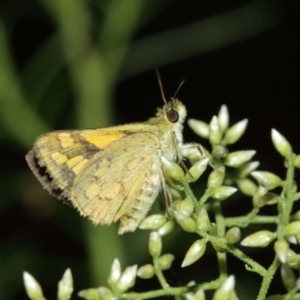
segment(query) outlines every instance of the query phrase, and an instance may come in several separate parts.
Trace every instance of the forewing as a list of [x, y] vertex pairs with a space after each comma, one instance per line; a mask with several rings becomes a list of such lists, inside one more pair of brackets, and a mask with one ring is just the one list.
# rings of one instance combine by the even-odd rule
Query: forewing
[[[96, 154], [88, 163], [76, 179], [70, 194], [70, 198], [74, 206], [77, 207], [81, 214], [89, 217], [95, 223], [108, 224], [120, 218], [127, 211], [132, 209], [132, 201], [136, 200], [129, 195], [136, 195], [143, 187], [147, 176], [152, 169], [152, 166], [156, 164], [158, 160], [159, 146], [157, 138], [152, 134], [143, 133], [143, 134], [133, 133], [135, 134], [129, 134], [125, 137], [113, 143], [106, 149]], [[117, 216], [118, 212], [122, 206], [122, 213]], [[155, 185], [160, 184], [156, 180]], [[122, 204], [129, 202], [125, 206]]]
[[32, 150], [26, 155], [26, 159], [30, 167], [35, 175], [46, 189], [55, 196], [63, 200], [68, 201], [70, 187], [73, 185], [75, 179], [93, 156], [97, 153], [106, 149], [114, 142], [123, 138], [127, 134], [111, 127], [108, 132], [102, 129], [86, 130], [79, 131], [75, 130], [63, 131], [56, 131], [45, 134], [38, 137]]

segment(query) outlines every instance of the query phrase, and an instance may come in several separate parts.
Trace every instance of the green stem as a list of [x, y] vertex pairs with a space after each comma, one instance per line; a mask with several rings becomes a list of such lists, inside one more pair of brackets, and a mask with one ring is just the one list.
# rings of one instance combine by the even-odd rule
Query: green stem
[[206, 232], [198, 232], [201, 236], [205, 238], [215, 245], [219, 246], [218, 247], [226, 249], [228, 252], [232, 254], [238, 258], [246, 264], [250, 266], [252, 271], [257, 273], [263, 277], [266, 273], [266, 269], [245, 254], [245, 253], [238, 249], [232, 246], [226, 245], [228, 244], [219, 238], [211, 235]]
[[256, 299], [258, 300], [262, 300], [266, 299], [266, 297], [269, 287], [274, 276], [276, 271], [280, 265], [280, 261], [275, 257], [274, 261], [268, 269], [266, 273], [263, 277], [263, 278], [260, 290], [258, 295]]
[[165, 278], [159, 264], [159, 259], [157, 258], [153, 258], [153, 264], [155, 269], [155, 273], [161, 285], [164, 290], [169, 289], [170, 287]]
[[170, 287], [166, 289], [155, 290], [147, 292], [141, 293], [129, 293], [121, 295], [120, 299], [134, 299], [136, 300], [149, 299], [164, 296], [169, 296], [174, 295], [172, 296], [180, 295], [187, 292], [192, 288], [190, 287]]
[[199, 211], [200, 211], [198, 202], [191, 188], [190, 187], [190, 186], [187, 179], [185, 178], [183, 181], [184, 186], [184, 190], [185, 196], [190, 198], [193, 202], [195, 210], [196, 215], [198, 215]]
[[263, 215], [252, 217], [254, 218], [249, 219], [249, 213], [248, 215], [239, 217], [231, 217], [225, 218], [225, 222], [227, 227], [237, 226], [240, 227], [246, 227], [250, 224], [269, 224], [271, 223], [278, 224], [279, 220], [278, 221], [278, 216], [261, 216]]
[[[219, 201], [215, 201], [213, 205], [213, 209], [217, 226], [217, 236], [221, 238], [225, 237], [225, 224], [224, 217], [222, 213], [221, 205]], [[217, 252], [217, 257], [219, 269], [220, 277], [220, 279], [225, 279], [227, 276], [227, 257], [225, 253]]]
[[199, 206], [199, 212], [200, 210], [203, 206], [204, 204], [210, 196], [210, 189], [206, 189], [204, 193], [201, 198], [200, 197], [198, 208]]
[[282, 229], [289, 223], [294, 200], [293, 186], [294, 174], [294, 166], [293, 164], [294, 156], [295, 155], [291, 154], [287, 157], [287, 166], [288, 164], [286, 179], [284, 185], [286, 196], [285, 201], [282, 201], [282, 214], [280, 220], [280, 230], [278, 233], [279, 237], [282, 235], [281, 230]]

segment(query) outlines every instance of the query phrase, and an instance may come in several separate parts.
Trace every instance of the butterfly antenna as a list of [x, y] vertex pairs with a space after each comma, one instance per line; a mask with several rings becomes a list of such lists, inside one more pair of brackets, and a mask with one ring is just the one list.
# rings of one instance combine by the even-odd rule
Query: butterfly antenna
[[185, 81], [185, 77], [182, 77], [180, 81], [179, 85], [173, 97], [171, 98], [175, 99], [181, 87], [184, 83]]
[[162, 82], [159, 70], [157, 69], [155, 69], [158, 82], [162, 98], [165, 104], [166, 103], [167, 103], [164, 93]]

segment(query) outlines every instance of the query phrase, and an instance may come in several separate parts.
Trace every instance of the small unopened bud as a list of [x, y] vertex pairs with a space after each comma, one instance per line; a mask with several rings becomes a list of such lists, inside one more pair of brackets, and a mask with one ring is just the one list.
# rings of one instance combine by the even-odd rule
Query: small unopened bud
[[170, 233], [174, 230], [175, 226], [175, 222], [173, 220], [169, 220], [168, 222], [163, 225], [163, 226], [158, 229], [158, 234], [159, 232], [160, 236], [164, 236]]
[[261, 196], [255, 197], [254, 196], [253, 201], [255, 198], [255, 202], [253, 202], [255, 207], [261, 207], [266, 205], [270, 205], [277, 204], [281, 198], [279, 195], [271, 192], [267, 192], [267, 193]]
[[206, 249], [206, 242], [204, 239], [200, 239], [200, 240], [195, 241], [191, 246], [187, 252], [183, 261], [181, 267], [185, 267], [190, 265], [192, 264], [200, 258], [204, 253]]
[[111, 267], [110, 274], [108, 278], [108, 282], [110, 286], [114, 286], [116, 282], [117, 282], [121, 275], [121, 267], [120, 263], [118, 259], [114, 259], [114, 260]]
[[267, 230], [263, 230], [256, 232], [248, 236], [241, 241], [241, 245], [243, 246], [250, 247], [265, 247], [269, 245], [275, 238], [275, 234]]
[[165, 254], [161, 256], [160, 256], [158, 260], [159, 264], [161, 270], [166, 270], [170, 268], [175, 258], [174, 255], [170, 254]]
[[227, 129], [229, 124], [229, 116], [228, 109], [226, 105], [222, 105], [218, 114], [218, 120], [220, 128], [223, 134]]
[[184, 295], [186, 300], [205, 300], [205, 295], [203, 290], [201, 289], [199, 289], [196, 293], [192, 294], [194, 293], [187, 293]]
[[156, 230], [162, 226], [167, 222], [167, 218], [164, 216], [159, 214], [155, 214], [147, 217], [140, 223], [139, 228], [140, 229]]
[[263, 186], [259, 185], [255, 192], [255, 194], [253, 196], [253, 203], [254, 207], [261, 207], [261, 204], [259, 199], [266, 194], [267, 194], [268, 190], [269, 189], [267, 189]]
[[294, 161], [294, 165], [296, 168], [300, 168], [300, 155], [296, 155], [298, 156], [295, 156]]
[[234, 289], [235, 281], [235, 277], [232, 275], [228, 277], [219, 289], [217, 289], [213, 296], [213, 300], [228, 300], [230, 297]]
[[226, 145], [232, 144], [238, 141], [244, 133], [246, 129], [248, 123], [248, 119], [244, 119], [233, 125], [225, 132], [225, 135], [223, 140]]
[[296, 279], [294, 274], [292, 270], [288, 265], [284, 264], [282, 264], [280, 269], [281, 277], [283, 283], [287, 291], [290, 291], [295, 288], [296, 284]]
[[211, 190], [210, 193], [211, 197], [212, 197], [217, 200], [222, 200], [226, 199], [230, 196], [237, 191], [237, 188], [226, 186], [217, 186], [217, 187]]
[[225, 236], [226, 240], [228, 243], [229, 244], [234, 244], [240, 241], [241, 237], [241, 232], [239, 227], [234, 227], [230, 228], [226, 233]]
[[204, 158], [193, 165], [189, 170], [186, 175], [187, 178], [189, 182], [194, 182], [198, 179], [200, 178], [200, 177], [206, 169], [208, 164], [209, 160], [208, 158]]
[[285, 236], [286, 241], [290, 244], [292, 244], [297, 245], [298, 243], [296, 236], [292, 235], [287, 235], [289, 236]]
[[300, 210], [296, 211], [296, 213], [292, 215], [292, 219], [296, 220], [300, 220]]
[[38, 282], [37, 281], [32, 275], [25, 271], [23, 273], [23, 279], [26, 292], [28, 297], [32, 300], [46, 300], [43, 294], [42, 289]]
[[224, 167], [220, 167], [220, 168], [213, 170], [210, 174], [208, 178], [208, 184], [207, 184], [209, 188], [214, 188], [221, 185], [223, 182], [225, 174], [225, 169]]
[[209, 125], [206, 123], [202, 121], [193, 119], [189, 119], [187, 122], [190, 128], [198, 135], [203, 138], [207, 139], [209, 136]]
[[237, 184], [240, 191], [246, 195], [252, 197], [254, 195], [257, 188], [257, 185], [251, 180], [247, 178], [245, 178], [243, 179], [237, 180]]
[[149, 251], [152, 257], [159, 257], [161, 253], [162, 249], [162, 240], [160, 234], [156, 231], [150, 233], [149, 243], [148, 248], [149, 246]]
[[194, 210], [194, 206], [193, 201], [189, 198], [185, 198], [184, 200], [180, 201], [179, 206], [178, 204], [177, 210], [181, 213], [187, 216], [191, 216]]
[[190, 162], [193, 165], [202, 159], [203, 159], [203, 156], [199, 149], [199, 147], [194, 145], [191, 145], [187, 144], [189, 145], [184, 145], [180, 147], [180, 150], [182, 157], [187, 158]]
[[[218, 252], [220, 253], [224, 253], [227, 252], [226, 246], [225, 248], [222, 244], [212, 243], [213, 248]], [[226, 237], [219, 237], [219, 239], [218, 237], [219, 241], [225, 244], [227, 243], [227, 242], [225, 238]], [[214, 227], [215, 231], [217, 230], [216, 226]]]
[[282, 185], [282, 182], [280, 178], [276, 175], [270, 172], [266, 171], [255, 171], [251, 173], [251, 177], [252, 176], [257, 180], [259, 184], [265, 187], [269, 190], [271, 190], [277, 187]]
[[118, 292], [122, 293], [126, 291], [134, 285], [137, 273], [137, 265], [132, 265], [134, 266], [127, 267], [123, 273], [121, 275], [116, 285], [116, 290], [117, 288]]
[[294, 221], [290, 223], [284, 228], [284, 234], [285, 236], [294, 235], [298, 235], [300, 232], [300, 221]]
[[198, 230], [203, 231], [209, 231], [209, 230], [211, 226], [209, 217], [207, 211], [203, 208], [202, 208], [199, 213], [197, 218], [196, 223]]
[[222, 133], [221, 129], [219, 125], [218, 118], [215, 116], [214, 115], [209, 125], [209, 140], [212, 145], [215, 145], [220, 144], [222, 137]]
[[296, 235], [296, 238], [299, 245], [300, 245], [300, 234]]
[[87, 299], [96, 299], [100, 298], [98, 299], [105, 300], [113, 300], [114, 298], [114, 296], [112, 292], [109, 288], [102, 286], [98, 288], [98, 298], [86, 298]]
[[70, 269], [67, 269], [64, 273], [62, 279], [59, 281], [58, 286], [58, 296], [57, 296], [59, 300], [67, 300], [71, 299], [71, 297], [73, 290], [73, 281], [72, 274]]
[[224, 158], [227, 156], [229, 151], [228, 150], [225, 146], [221, 145], [215, 145], [214, 147], [213, 145], [212, 154], [213, 156], [219, 159]]
[[154, 266], [150, 264], [146, 264], [146, 265], [140, 267], [137, 272], [137, 276], [144, 279], [148, 279], [153, 277], [155, 273], [155, 271]]
[[[82, 290], [78, 293], [79, 298], [80, 297], [86, 299], [99, 299], [99, 292], [97, 288], [91, 288]], [[101, 300], [103, 299], [108, 300], [113, 299], [111, 298], [101, 298]]]
[[229, 153], [226, 157], [224, 161], [224, 163], [225, 165], [230, 167], [237, 168], [239, 167], [250, 160], [255, 155], [256, 151], [254, 150], [246, 150], [242, 151], [238, 151]]
[[260, 163], [257, 161], [251, 161], [242, 165], [237, 171], [237, 177], [239, 178], [243, 178], [247, 177], [250, 173], [257, 169]]
[[161, 158], [162, 164], [163, 172], [166, 178], [172, 185], [176, 185], [176, 186], [181, 182], [185, 175], [184, 176], [184, 172], [180, 166], [174, 162], [162, 156]]
[[284, 239], [278, 239], [274, 244], [274, 249], [277, 256], [282, 263], [286, 263], [287, 259], [287, 255], [289, 248], [289, 246], [286, 240]]
[[182, 195], [180, 191], [180, 188], [179, 190], [172, 187], [173, 186], [168, 186], [168, 191], [169, 191], [172, 198], [173, 199], [175, 200], [182, 199]]
[[276, 149], [283, 157], [287, 157], [291, 152], [292, 154], [292, 148], [290, 144], [284, 136], [280, 134], [277, 130], [273, 129], [271, 131], [271, 137], [274, 145]]
[[174, 215], [177, 222], [182, 228], [184, 230], [188, 232], [195, 232], [196, 230], [196, 224], [194, 220], [190, 217], [186, 216], [186, 215], [181, 213], [177, 211], [174, 211]]
[[287, 257], [287, 264], [292, 268], [294, 268], [298, 270], [299, 269], [300, 259], [300, 255], [297, 255], [293, 250], [289, 249], [288, 248]]

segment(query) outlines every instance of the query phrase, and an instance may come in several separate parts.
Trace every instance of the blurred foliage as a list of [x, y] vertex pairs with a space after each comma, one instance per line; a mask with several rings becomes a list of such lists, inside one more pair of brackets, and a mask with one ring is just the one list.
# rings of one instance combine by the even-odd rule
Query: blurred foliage
[[[24, 269], [37, 276], [42, 283], [46, 294], [54, 295], [53, 285], [68, 266], [72, 269], [77, 289], [105, 282], [112, 260], [117, 256], [124, 265], [144, 260], [148, 252], [135, 246], [145, 244], [147, 237], [142, 231], [120, 237], [116, 233], [116, 227], [95, 227], [72, 210], [56, 202], [43, 191], [25, 164], [24, 156], [37, 136], [53, 129], [81, 128], [106, 126], [116, 122], [114, 106], [115, 92], [120, 81], [157, 67], [191, 59], [250, 39], [271, 29], [281, 22], [289, 8], [277, 1], [227, 2], [221, 1], [204, 5], [196, 1], [134, 0], [130, 1], [36, 0], [3, 0], [0, 5], [0, 144], [1, 153], [0, 164], [1, 215], [0, 252], [0, 299], [24, 299], [21, 274]], [[167, 247], [175, 248], [175, 254], [183, 255], [177, 241], [167, 240]], [[145, 91], [140, 87], [140, 96]], [[185, 17], [177, 18], [181, 13]], [[27, 24], [23, 31], [22, 24]]]

